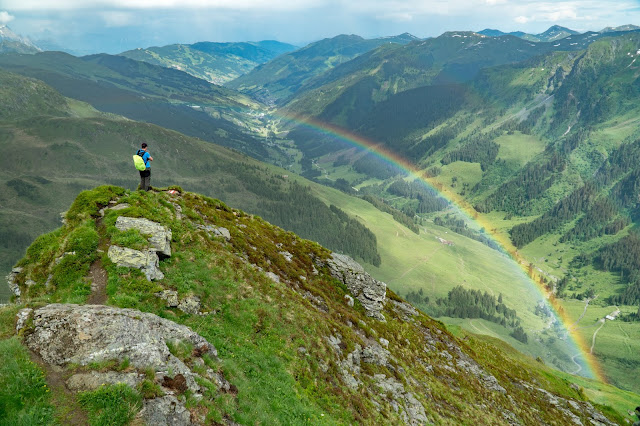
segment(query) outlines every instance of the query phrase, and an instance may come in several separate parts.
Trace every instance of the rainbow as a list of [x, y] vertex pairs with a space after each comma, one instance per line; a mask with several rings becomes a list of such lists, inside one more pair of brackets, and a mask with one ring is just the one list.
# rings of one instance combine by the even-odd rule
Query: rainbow
[[586, 341], [571, 327], [571, 320], [560, 304], [537, 279], [536, 273], [527, 261], [522, 258], [507, 236], [498, 233], [490, 222], [480, 214], [468, 203], [457, 194], [433, 179], [428, 177], [411, 163], [386, 147], [382, 144], [364, 138], [343, 128], [308, 117], [303, 117], [291, 115], [282, 115], [278, 117], [292, 124], [300, 125], [343, 142], [348, 146], [363, 149], [372, 154], [382, 161], [402, 170], [411, 178], [416, 179], [437, 192], [468, 220], [486, 229], [486, 235], [491, 237], [504, 251], [517, 266], [524, 279], [540, 296], [554, 314], [557, 320], [562, 326], [568, 337], [567, 341], [571, 346], [572, 352], [578, 353], [571, 359], [582, 368], [578, 374], [606, 383], [607, 379], [595, 357], [591, 353], [590, 348]]

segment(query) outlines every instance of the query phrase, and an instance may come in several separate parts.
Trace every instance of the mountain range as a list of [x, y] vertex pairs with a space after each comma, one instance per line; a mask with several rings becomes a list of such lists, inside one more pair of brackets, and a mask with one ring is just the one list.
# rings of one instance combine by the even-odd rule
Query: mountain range
[[[127, 153], [146, 140], [159, 160], [151, 185], [169, 188], [175, 185], [213, 197], [357, 259], [366, 271], [403, 298], [467, 336], [468, 331], [499, 338], [524, 353], [562, 371], [589, 376], [590, 368], [579, 357], [589, 353], [601, 377], [622, 388], [639, 391], [634, 374], [639, 365], [640, 301], [637, 254], [639, 128], [637, 100], [640, 35], [634, 26], [579, 34], [554, 26], [534, 40], [523, 35], [458, 31], [423, 40], [408, 35], [370, 40], [342, 35], [268, 58], [252, 44], [243, 47], [205, 43], [135, 53], [159, 60], [154, 64], [119, 55], [92, 55], [79, 58], [58, 52], [0, 54], [0, 138], [3, 148], [1, 183], [3, 269], [7, 272], [34, 237], [57, 226], [59, 215], [81, 190], [107, 183], [130, 189], [112, 189], [115, 198], [173, 210], [163, 192], [136, 199], [136, 178]], [[244, 74], [220, 86], [192, 75], [203, 70], [170, 68], [187, 56], [208, 50], [232, 50], [220, 72], [228, 73], [234, 59]], [[54, 301], [83, 303], [90, 293], [82, 286], [68, 290], [44, 286], [48, 276], [15, 278], [29, 295], [28, 278], [37, 284], [29, 298], [54, 297]], [[213, 202], [219, 211], [228, 211], [219, 202], [184, 192], [184, 198], [205, 202], [187, 217], [205, 227], [219, 219], [202, 212]], [[111, 286], [109, 304], [146, 310], [152, 305], [128, 304], [135, 297], [151, 298], [150, 293], [116, 293]], [[605, 397], [583, 384], [590, 399], [613, 404], [619, 414], [636, 396]], [[54, 268], [36, 256], [21, 261], [32, 272]], [[173, 280], [165, 290], [179, 290], [181, 299], [201, 291]], [[58, 255], [65, 250], [64, 229], [47, 240]], [[437, 403], [424, 414], [433, 421], [449, 418]], [[180, 247], [201, 252], [203, 247], [188, 245], [200, 237], [188, 230]], [[94, 208], [73, 224], [90, 229]], [[254, 244], [258, 256], [271, 259], [267, 271], [280, 263]], [[132, 242], [129, 248], [144, 247], [140, 237], [128, 235]], [[117, 234], [95, 227], [93, 232], [111, 239]], [[403, 407], [386, 419], [409, 410], [408, 395]], [[525, 423], [536, 422], [518, 412], [514, 415]], [[112, 269], [108, 276], [125, 276], [123, 270]], [[465, 418], [465, 409], [450, 416]], [[176, 213], [164, 223], [175, 225]], [[240, 256], [253, 256], [246, 246]], [[248, 63], [267, 61], [251, 69]]]
[[246, 74], [226, 84], [229, 87], [251, 95], [269, 104], [276, 103], [296, 93], [310, 79], [377, 47], [387, 45], [404, 45], [418, 39], [410, 34], [406, 33], [393, 37], [385, 37], [374, 39], [365, 39], [356, 35], [343, 35], [318, 41], [295, 51], [278, 57], [273, 61], [258, 67]]
[[[553, 42], [570, 36], [579, 34], [579, 32], [560, 26], [554, 25], [544, 32], [537, 34], [528, 34], [520, 31], [516, 32], [505, 33], [499, 30], [491, 29], [487, 29], [477, 32], [481, 34], [493, 37], [498, 37], [506, 35], [512, 35], [529, 41], [538, 42]], [[619, 31], [625, 31], [622, 29], [609, 28], [608, 31], [603, 30], [599, 32]]]
[[244, 74], [261, 64], [268, 62], [278, 56], [297, 49], [292, 45], [275, 41], [259, 41], [261, 42], [233, 43], [224, 43], [202, 42], [189, 45], [180, 44], [158, 47], [140, 48], [121, 53], [120, 55], [133, 59], [184, 71], [199, 78], [218, 84], [223, 84]]

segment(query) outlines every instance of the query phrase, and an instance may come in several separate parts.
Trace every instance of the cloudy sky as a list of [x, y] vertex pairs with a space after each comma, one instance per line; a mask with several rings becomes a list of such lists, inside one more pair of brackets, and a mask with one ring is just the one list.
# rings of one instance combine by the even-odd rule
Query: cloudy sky
[[35, 40], [44, 40], [81, 53], [101, 51], [114, 53], [137, 47], [201, 41], [240, 41], [273, 39], [299, 45], [323, 38], [345, 33], [373, 37], [409, 32], [418, 37], [436, 36], [448, 30], [480, 30], [486, 28], [495, 28], [506, 32], [520, 30], [531, 33], [539, 33], [556, 24], [583, 31], [627, 24], [640, 24], [640, 0], [346, 0], [0, 0], [0, 24], [6, 24], [15, 32]]

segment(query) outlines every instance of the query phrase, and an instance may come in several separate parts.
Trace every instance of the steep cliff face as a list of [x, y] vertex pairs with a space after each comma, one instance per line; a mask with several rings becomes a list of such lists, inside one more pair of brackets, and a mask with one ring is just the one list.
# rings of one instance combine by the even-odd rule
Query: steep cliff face
[[[70, 407], [79, 406], [91, 423], [115, 407], [94, 406], [95, 399], [112, 401], [114, 405], [129, 407], [121, 424], [134, 420], [149, 424], [461, 424], [615, 424], [616, 416], [607, 410], [607, 416], [586, 399], [579, 387], [558, 378], [541, 364], [533, 367], [472, 336], [459, 341], [440, 323], [425, 316], [365, 272], [355, 261], [227, 206], [216, 200], [175, 189], [150, 193], [130, 192], [114, 187], [101, 187], [82, 193], [67, 212], [65, 226], [36, 240], [11, 274], [16, 304], [0, 310], [0, 318], [5, 318], [1, 336], [8, 337], [7, 322], [20, 337], [23, 347], [47, 374], [54, 397], [46, 400], [52, 417], [71, 424]], [[105, 391], [118, 397], [98, 399]]]

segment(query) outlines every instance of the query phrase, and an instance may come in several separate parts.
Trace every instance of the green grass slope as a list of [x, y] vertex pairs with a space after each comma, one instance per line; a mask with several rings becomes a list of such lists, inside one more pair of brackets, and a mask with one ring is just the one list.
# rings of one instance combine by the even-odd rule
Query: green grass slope
[[[234, 393], [220, 393], [212, 382], [199, 383], [209, 390], [200, 397], [178, 391], [176, 396], [186, 404], [195, 422], [208, 424], [232, 421], [243, 424], [391, 424], [408, 423], [407, 403], [422, 407], [428, 422], [439, 424], [472, 424], [480, 419], [491, 424], [508, 424], [516, 418], [522, 424], [569, 424], [574, 417], [587, 424], [592, 415], [584, 403], [589, 393], [599, 389], [599, 401], [613, 400], [615, 408], [596, 406], [620, 425], [625, 415], [620, 409], [637, 397], [593, 382], [562, 375], [498, 343], [469, 334], [456, 338], [440, 323], [411, 310], [398, 296], [388, 290], [383, 322], [365, 316], [364, 308], [358, 302], [351, 308], [346, 302], [347, 288], [329, 276], [321, 261], [331, 255], [326, 249], [208, 197], [181, 191], [176, 193], [128, 191], [114, 186], [103, 186], [81, 193], [66, 213], [66, 225], [37, 239], [19, 263], [23, 270], [17, 278], [23, 293], [19, 305], [0, 308], [0, 354], [3, 385], [0, 392], [13, 391], [10, 398], [4, 398], [0, 419], [38, 418], [66, 423], [71, 417], [102, 425], [108, 420], [127, 425], [144, 400], [164, 393], [150, 372], [145, 386], [131, 388], [123, 384], [77, 394], [66, 391], [34, 362], [13, 332], [16, 311], [23, 306], [38, 307], [52, 302], [85, 303], [91, 292], [91, 280], [86, 277], [91, 265], [99, 258], [108, 274], [106, 304], [149, 312], [194, 329], [217, 348], [219, 360], [205, 359], [205, 368], [212, 368], [234, 385]], [[151, 283], [138, 271], [115, 266], [99, 248], [115, 243], [140, 245], [113, 227], [118, 216], [150, 218], [172, 229], [172, 256], [159, 264], [166, 278]], [[388, 362], [379, 364], [362, 359], [355, 389], [347, 386], [341, 372], [346, 355], [381, 340], [389, 352]], [[155, 294], [162, 289], [174, 289], [180, 297], [198, 296], [204, 316], [189, 314], [168, 306]], [[116, 361], [94, 365], [65, 365], [58, 374], [65, 375], [90, 370], [136, 372], [125, 362]], [[177, 343], [170, 351], [188, 365], [197, 368], [191, 348]], [[211, 236], [197, 226], [204, 225], [222, 226], [230, 231], [231, 240]], [[398, 385], [403, 391], [379, 392], [382, 377]], [[130, 206], [121, 210], [107, 209], [102, 219], [97, 211], [112, 201]], [[280, 253], [284, 250], [292, 255], [289, 262]], [[56, 262], [63, 252], [76, 252]], [[27, 276], [36, 283], [26, 287]], [[267, 278], [266, 271], [280, 279]], [[497, 382], [504, 390], [491, 386]]]

